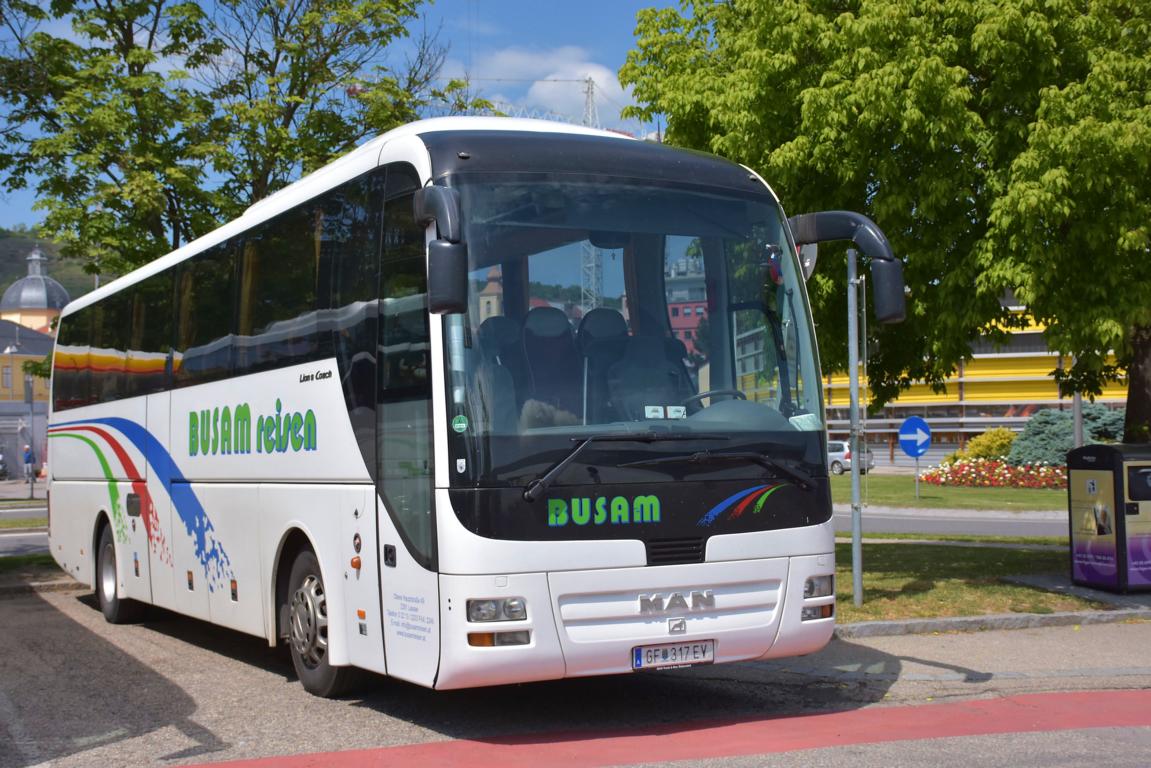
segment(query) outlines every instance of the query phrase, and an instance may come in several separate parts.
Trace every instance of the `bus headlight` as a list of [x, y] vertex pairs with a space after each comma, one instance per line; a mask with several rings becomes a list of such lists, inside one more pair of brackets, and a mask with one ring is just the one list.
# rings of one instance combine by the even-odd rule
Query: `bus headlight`
[[526, 619], [526, 601], [520, 597], [498, 599], [476, 599], [467, 601], [467, 615], [469, 622], [517, 621]]
[[804, 599], [829, 596], [833, 594], [833, 576], [829, 575], [811, 577], [807, 579], [804, 586]]

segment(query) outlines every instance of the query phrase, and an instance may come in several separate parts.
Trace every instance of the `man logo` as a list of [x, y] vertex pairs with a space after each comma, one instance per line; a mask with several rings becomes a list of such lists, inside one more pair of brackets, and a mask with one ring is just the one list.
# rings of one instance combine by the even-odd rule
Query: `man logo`
[[711, 590], [685, 592], [674, 592], [666, 594], [639, 595], [639, 614], [659, 614], [671, 612], [698, 611], [706, 610], [715, 608], [715, 599]]

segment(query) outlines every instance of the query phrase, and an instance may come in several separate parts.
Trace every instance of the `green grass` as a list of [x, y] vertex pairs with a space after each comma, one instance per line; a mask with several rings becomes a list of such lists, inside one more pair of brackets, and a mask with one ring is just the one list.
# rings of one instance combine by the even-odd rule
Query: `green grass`
[[864, 542], [862, 550], [863, 606], [853, 606], [850, 544], [837, 544], [837, 606], [839, 623], [863, 621], [973, 616], [1019, 612], [1030, 613], [1102, 609], [1104, 605], [1069, 596], [1001, 582], [1003, 576], [1049, 573], [1068, 574], [1068, 552], [1061, 550], [1033, 550], [969, 547], [941, 547], [929, 544], [892, 543], [886, 544]]
[[8, 518], [0, 519], [0, 530], [5, 529], [28, 528], [40, 528], [45, 527], [47, 522], [46, 517], [38, 517], [34, 518]]
[[51, 570], [57, 573], [62, 573], [50, 554], [42, 553], [43, 554], [20, 555], [0, 557], [0, 573], [26, 572]]
[[[1065, 537], [998, 536], [971, 534], [932, 534], [910, 533], [875, 533], [863, 535], [863, 542], [885, 540], [946, 542], [979, 544], [983, 543], [1004, 544], [1024, 546], [1069, 546], [1069, 539]], [[837, 531], [837, 537], [850, 538], [851, 530]]]
[[[915, 477], [911, 475], [885, 475], [872, 472], [861, 477], [861, 491], [864, 502], [873, 506], [956, 509], [1025, 510], [1067, 510], [1067, 492], [1060, 490], [1013, 488], [969, 488], [931, 485], [920, 481], [918, 500], [915, 493]], [[832, 495], [835, 503], [849, 504], [851, 500], [850, 475], [831, 476]]]

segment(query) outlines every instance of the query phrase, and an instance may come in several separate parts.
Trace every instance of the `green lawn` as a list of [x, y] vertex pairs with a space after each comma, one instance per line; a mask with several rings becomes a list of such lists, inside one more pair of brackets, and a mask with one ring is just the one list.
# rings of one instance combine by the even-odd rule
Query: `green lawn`
[[[1067, 491], [1014, 488], [969, 488], [931, 485], [920, 481], [918, 500], [915, 493], [915, 477], [911, 475], [895, 475], [877, 474], [873, 472], [861, 477], [861, 491], [864, 502], [875, 506], [966, 509], [1023, 510], [1067, 510]], [[830, 477], [834, 503], [848, 504], [851, 500], [850, 474]]]
[[0, 529], [40, 528], [47, 525], [47, 517], [37, 517], [35, 518], [10, 518], [0, 519]]
[[1000, 582], [1002, 576], [1045, 573], [1068, 574], [1068, 554], [1064, 549], [1043, 551], [971, 547], [945, 547], [927, 544], [881, 544], [864, 542], [862, 552], [864, 603], [859, 609], [853, 606], [850, 544], [837, 544], [837, 606], [839, 622], [970, 616], [1010, 613], [1038, 613], [1098, 609], [1105, 606], [1073, 597]]

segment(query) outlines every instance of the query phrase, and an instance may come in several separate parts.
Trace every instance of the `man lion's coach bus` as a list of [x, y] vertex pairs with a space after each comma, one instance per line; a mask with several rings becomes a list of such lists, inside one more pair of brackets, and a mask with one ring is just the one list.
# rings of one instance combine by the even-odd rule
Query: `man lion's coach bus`
[[834, 627], [834, 551], [819, 363], [794, 229], [802, 242], [851, 238], [870, 256], [879, 315], [902, 313], [902, 273], [879, 229], [858, 213], [822, 212], [787, 221], [773, 192], [756, 173], [723, 159], [574, 126], [496, 118], [448, 118], [415, 123], [384, 134], [259, 203], [225, 226], [71, 303], [62, 314], [54, 357], [50, 424], [50, 544], [60, 567], [92, 587], [109, 622], [136, 621], [149, 603], [288, 646], [303, 687], [320, 696], [338, 695], [363, 669], [445, 689], [805, 654], [824, 646]]

